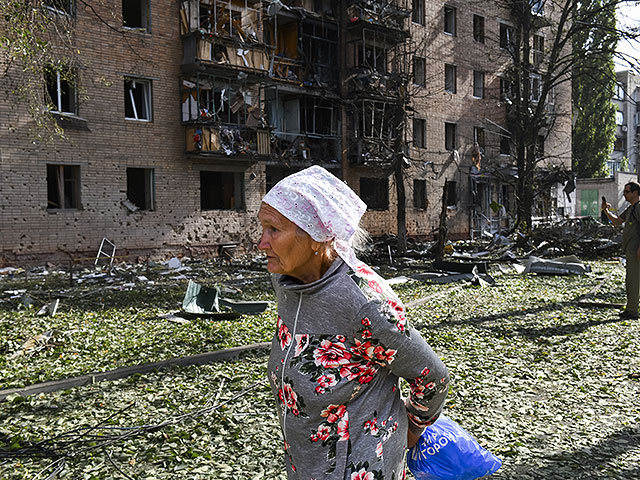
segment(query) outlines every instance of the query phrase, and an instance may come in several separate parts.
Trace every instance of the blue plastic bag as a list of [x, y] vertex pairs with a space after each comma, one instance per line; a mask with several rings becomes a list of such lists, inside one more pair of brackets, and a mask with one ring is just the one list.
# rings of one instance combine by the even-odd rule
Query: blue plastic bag
[[417, 480], [471, 480], [488, 476], [496, 472], [502, 464], [501, 460], [479, 445], [475, 439], [457, 423], [442, 414], [435, 423], [425, 429], [417, 444], [407, 452], [407, 465]]

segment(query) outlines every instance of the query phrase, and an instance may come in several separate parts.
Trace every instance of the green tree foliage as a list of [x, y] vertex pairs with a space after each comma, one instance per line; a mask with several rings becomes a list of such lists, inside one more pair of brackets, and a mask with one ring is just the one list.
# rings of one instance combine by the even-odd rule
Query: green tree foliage
[[[612, 103], [616, 82], [613, 55], [618, 39], [616, 28], [615, 6], [605, 0], [583, 0], [577, 7], [577, 21], [589, 22], [593, 27], [578, 31], [573, 39], [573, 50], [576, 59], [573, 68], [572, 99], [573, 103], [572, 162], [573, 171], [581, 178], [603, 177], [609, 175], [606, 164], [611, 154], [615, 138], [615, 107]], [[584, 12], [588, 12], [588, 19]]]

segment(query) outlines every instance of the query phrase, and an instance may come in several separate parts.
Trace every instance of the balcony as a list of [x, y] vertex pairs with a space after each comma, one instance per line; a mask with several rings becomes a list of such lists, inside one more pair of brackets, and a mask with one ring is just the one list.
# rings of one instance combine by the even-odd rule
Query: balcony
[[384, 30], [397, 42], [402, 41], [409, 36], [409, 19], [412, 11], [400, 2], [389, 2], [369, 0], [356, 1], [347, 7], [347, 16], [350, 30], [356, 30], [363, 27]]
[[195, 125], [186, 125], [186, 152], [197, 154], [216, 154], [225, 156], [244, 157], [252, 161], [257, 156], [270, 156], [270, 136], [268, 129], [253, 128], [237, 125], [219, 125], [215, 126]]

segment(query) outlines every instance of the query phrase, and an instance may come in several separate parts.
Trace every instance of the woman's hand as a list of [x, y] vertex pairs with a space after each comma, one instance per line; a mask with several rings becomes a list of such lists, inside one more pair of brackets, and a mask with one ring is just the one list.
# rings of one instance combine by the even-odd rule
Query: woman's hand
[[419, 435], [415, 435], [414, 432], [413, 434], [409, 428], [407, 431], [407, 448], [412, 448], [418, 441], [420, 437]]

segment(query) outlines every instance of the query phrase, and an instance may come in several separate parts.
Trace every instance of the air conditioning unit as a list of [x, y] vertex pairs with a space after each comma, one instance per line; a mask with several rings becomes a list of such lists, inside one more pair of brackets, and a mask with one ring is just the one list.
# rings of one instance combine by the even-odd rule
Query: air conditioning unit
[[622, 125], [621, 128], [621, 129], [623, 132], [627, 132], [628, 128], [626, 125]]

